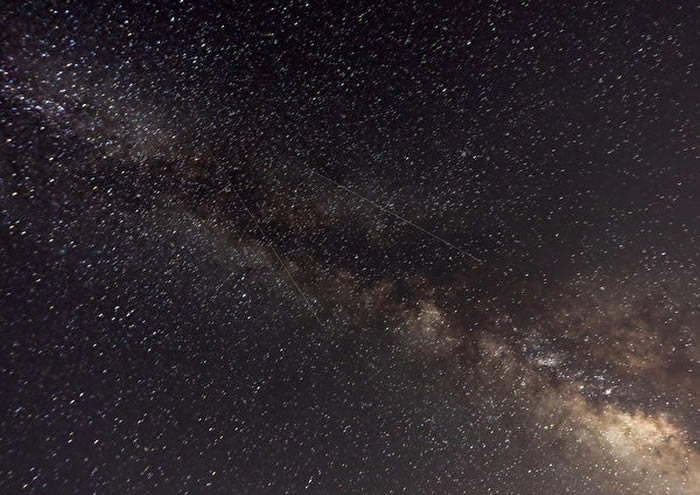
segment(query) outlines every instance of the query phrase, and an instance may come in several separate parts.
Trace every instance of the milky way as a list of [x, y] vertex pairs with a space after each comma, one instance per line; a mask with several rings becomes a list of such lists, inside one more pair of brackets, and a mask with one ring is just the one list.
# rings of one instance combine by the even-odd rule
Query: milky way
[[8, 2], [0, 8], [3, 48], [0, 54], [0, 328], [0, 385], [6, 408], [0, 423], [0, 487], [3, 493], [201, 493], [696, 494], [700, 485], [700, 268], [700, 147], [699, 8], [692, 2], [461, 2], [457, 6], [427, 2], [280, 3], [148, 2], [133, 5], [109, 2]]

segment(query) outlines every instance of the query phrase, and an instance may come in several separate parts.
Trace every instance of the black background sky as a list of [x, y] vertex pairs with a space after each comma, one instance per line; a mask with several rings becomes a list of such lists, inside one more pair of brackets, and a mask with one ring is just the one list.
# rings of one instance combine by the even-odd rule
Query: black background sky
[[[0, 387], [6, 410], [0, 424], [0, 487], [4, 493], [450, 493], [692, 494], [700, 483], [698, 392], [700, 124], [700, 12], [695, 2], [645, 1], [627, 2], [231, 2], [6, 2], [2, 4], [0, 214]], [[387, 207], [484, 262], [480, 263], [343, 191], [314, 170]], [[296, 289], [272, 249], [274, 245], [301, 292]]]

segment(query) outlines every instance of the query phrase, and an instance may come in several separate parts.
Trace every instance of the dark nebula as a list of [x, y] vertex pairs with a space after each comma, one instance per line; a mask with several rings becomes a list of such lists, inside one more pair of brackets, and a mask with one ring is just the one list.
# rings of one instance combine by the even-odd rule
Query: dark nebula
[[0, 492], [48, 494], [458, 494], [691, 495], [700, 493], [700, 97], [700, 9], [697, 2], [640, 0], [625, 2], [587, 1], [339, 2], [23, 2], [8, 0], [0, 4], [0, 397]]

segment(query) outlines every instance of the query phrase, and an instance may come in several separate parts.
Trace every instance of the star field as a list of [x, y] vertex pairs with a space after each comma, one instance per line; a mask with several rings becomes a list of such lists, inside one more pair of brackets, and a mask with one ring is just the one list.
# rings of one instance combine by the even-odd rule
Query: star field
[[700, 11], [694, 1], [572, 2], [475, 0], [462, 2], [213, 2], [5, 2], [0, 8], [0, 330], [0, 391], [5, 407], [0, 422], [0, 489], [1, 493], [228, 494], [456, 494], [693, 495], [700, 488], [700, 245], [700, 72]]

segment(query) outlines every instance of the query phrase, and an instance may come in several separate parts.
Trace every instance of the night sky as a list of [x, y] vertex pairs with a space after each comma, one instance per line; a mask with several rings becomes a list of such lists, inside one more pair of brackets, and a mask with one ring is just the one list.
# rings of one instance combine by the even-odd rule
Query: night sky
[[2, 494], [449, 494], [696, 495], [700, 490], [700, 10], [696, 0], [579, 1], [347, 2], [24, 2], [9, 0], [0, 5], [0, 486]]

